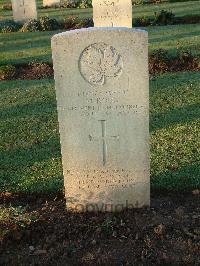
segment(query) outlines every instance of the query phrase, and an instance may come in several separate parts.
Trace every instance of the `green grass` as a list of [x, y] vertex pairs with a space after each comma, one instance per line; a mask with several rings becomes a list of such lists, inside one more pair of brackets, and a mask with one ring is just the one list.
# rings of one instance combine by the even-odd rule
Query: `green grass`
[[[163, 9], [172, 11], [172, 12], [176, 14], [176, 16], [192, 15], [196, 15], [200, 14], [200, 1], [186, 1], [188, 2], [166, 3], [151, 5], [146, 5], [134, 6], [133, 9], [133, 17], [135, 18], [137, 17], [150, 16], [150, 17], [154, 15], [154, 12], [157, 12]], [[50, 17], [56, 18], [59, 20], [61, 20], [67, 16], [71, 15], [75, 15], [81, 17], [79, 18], [83, 18], [92, 17], [92, 9], [53, 9], [55, 8], [47, 9], [42, 9], [38, 8], [39, 17], [48, 15]], [[12, 17], [12, 11], [2, 11], [4, 10], [0, 11], [0, 20], [7, 19], [11, 19]], [[10, 3], [10, 1], [6, 0], [0, 0], [0, 6], [6, 3]], [[41, 0], [36, 2], [38, 2], [38, 7], [41, 7], [42, 3], [42, 1]]]
[[[0, 107], [0, 169], [0, 191], [19, 192], [57, 192], [63, 190], [63, 182], [58, 127], [54, 84], [53, 80], [47, 80], [39, 81], [9, 81], [1, 82]], [[200, 99], [199, 95], [200, 87], [199, 81], [200, 73], [190, 73], [167, 74], [157, 77], [151, 80], [150, 89], [150, 98], [151, 120], [150, 124], [151, 132], [151, 177], [153, 189], [184, 190], [188, 190], [196, 188], [200, 186], [200, 151], [198, 147], [199, 134], [200, 130], [200, 110], [199, 105]]]
[[0, 130], [1, 139], [0, 150], [1, 150], [0, 161], [1, 168], [0, 175], [0, 191], [8, 190], [11, 191], [44, 191], [60, 189], [62, 186], [62, 173], [60, 159], [60, 150], [58, 134], [58, 129], [56, 108], [55, 93], [53, 81], [44, 80], [42, 81], [25, 81], [1, 82], [1, 112], [0, 117], [1, 121]]
[[[33, 81], [0, 81], [0, 191], [19, 192], [57, 192], [63, 190], [63, 180], [60, 149], [54, 84], [53, 80]], [[176, 190], [180, 191], [194, 189], [200, 186], [200, 152], [198, 144], [200, 133], [200, 99], [199, 95], [200, 87], [200, 73], [185, 72], [187, 73], [165, 74], [152, 79], [150, 85], [150, 107], [151, 115], [150, 119], [151, 141], [151, 180], [153, 189]], [[51, 56], [50, 39], [57, 32], [18, 33], [0, 34], [0, 65], [7, 64], [21, 64], [33, 61], [42, 62], [52, 62]], [[150, 43], [150, 51], [161, 48], [166, 49], [173, 54], [177, 47], [189, 48], [195, 53], [199, 54], [200, 48], [200, 25], [179, 25], [158, 27], [148, 27]], [[191, 2], [169, 3], [154, 5], [148, 5], [133, 7], [134, 17], [151, 16], [157, 11], [163, 9], [171, 10], [178, 16], [200, 14], [200, 1]], [[64, 10], [54, 9], [39, 9], [39, 16], [47, 15], [61, 20], [68, 15], [76, 14], [81, 18], [92, 16], [92, 9], [76, 10], [68, 9]], [[0, 20], [11, 18], [12, 12], [8, 11], [0, 11]], [[0, 0], [0, 6], [8, 0]], [[42, 5], [40, 0], [37, 4]]]
[[[18, 33], [0, 34], [0, 65], [7, 64], [19, 64], [28, 63], [32, 61], [43, 62], [51, 62], [51, 53], [50, 40], [53, 35], [58, 32], [46, 32], [22, 33], [16, 32]], [[200, 24], [194, 25], [179, 25], [159, 27], [148, 27], [145, 29], [149, 32], [150, 42], [150, 51], [152, 50], [161, 48], [166, 49], [173, 53], [178, 45], [184, 48], [190, 48], [195, 53], [199, 53], [200, 49]], [[157, 10], [166, 9], [170, 9], [177, 15], [184, 16], [182, 15], [200, 14], [200, 1], [189, 1], [191, 2], [169, 3], [154, 5], [133, 6], [133, 11], [134, 17], [151, 16]], [[75, 12], [80, 18], [87, 17], [92, 17], [92, 9], [61, 9], [39, 9], [40, 16], [46, 15], [60, 19]], [[0, 20], [11, 18], [10, 16], [12, 12], [8, 11], [0, 11]], [[0, 0], [0, 6], [4, 3], [9, 2], [6, 0]], [[38, 6], [41, 6], [42, 1], [38, 1]]]
[[[57, 32], [45, 32], [25, 33], [21, 33], [17, 32], [19, 33], [0, 34], [0, 65], [7, 64], [15, 64], [28, 63], [32, 61], [47, 62], [52, 62], [51, 55], [50, 38]], [[197, 25], [179, 25], [158, 27], [149, 27], [145, 29], [149, 32], [150, 44], [150, 51], [161, 48], [169, 50], [172, 54], [176, 50], [177, 44], [181, 47], [189, 48], [195, 52], [193, 53], [199, 53], [200, 49], [200, 25], [196, 24]]]

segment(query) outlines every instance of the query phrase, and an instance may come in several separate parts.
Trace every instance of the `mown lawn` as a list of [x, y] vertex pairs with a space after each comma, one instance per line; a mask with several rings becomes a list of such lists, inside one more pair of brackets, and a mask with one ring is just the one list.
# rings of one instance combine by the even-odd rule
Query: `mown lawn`
[[[33, 81], [0, 81], [0, 191], [19, 192], [57, 192], [63, 190], [63, 181], [59, 138], [54, 84], [53, 80], [37, 80]], [[200, 186], [200, 152], [198, 144], [200, 137], [200, 99], [199, 95], [200, 87], [200, 73], [186, 72], [185, 73], [165, 74], [152, 79], [150, 85], [150, 105], [151, 117], [150, 121], [151, 137], [151, 180], [153, 189], [170, 190], [176, 190], [180, 191], [194, 189]], [[34, 62], [52, 62], [51, 56], [50, 39], [56, 32], [19, 33], [0, 34], [0, 65], [7, 64], [20, 64]], [[191, 49], [193, 53], [200, 54], [200, 25], [194, 25], [180, 25], [157, 27], [149, 27], [145, 29], [149, 32], [150, 46], [150, 52], [160, 48], [167, 49], [172, 55], [178, 47]], [[171, 10], [178, 16], [200, 14], [200, 1], [190, 1], [192, 2], [170, 3], [138, 6], [133, 8], [134, 17], [152, 16], [156, 10], [166, 9]], [[92, 9], [61, 10], [57, 9], [39, 9], [39, 16], [47, 15], [61, 20], [66, 16], [76, 13], [80, 18], [92, 16]], [[11, 18], [11, 11], [0, 11], [0, 20]], [[8, 0], [0, 0], [0, 6]]]
[[[172, 11], [177, 16], [191, 15], [196, 15], [200, 14], [200, 1], [189, 1], [185, 2], [168, 3], [156, 4], [150, 5], [150, 4], [135, 6], [133, 8], [133, 18], [147, 16], [151, 17], [154, 16], [154, 13], [159, 11], [163, 9]], [[39, 17], [43, 16], [47, 16], [55, 18], [59, 20], [61, 20], [67, 16], [71, 15], [75, 15], [81, 18], [85, 18], [92, 17], [92, 9], [58, 9], [51, 8], [49, 9], [41, 9], [42, 4], [42, 0], [38, 0], [37, 2], [38, 10]], [[12, 17], [12, 11], [6, 11], [0, 10], [0, 20], [7, 19], [11, 19]], [[0, 0], [0, 6], [6, 3], [10, 3], [10, 1], [8, 0]]]
[[[17, 32], [17, 33], [4, 34], [0, 34], [0, 65], [7, 64], [13, 64], [30, 63], [31, 61], [48, 62], [52, 62], [51, 55], [51, 51], [50, 40], [53, 35], [58, 32], [43, 32], [25, 33], [21, 33]], [[161, 48], [169, 50], [173, 54], [178, 47], [189, 48], [195, 53], [200, 53], [200, 24], [195, 25], [183, 25], [163, 26], [147, 27], [146, 29], [149, 33], [150, 51]]]
[[[58, 127], [54, 84], [53, 80], [34, 81], [9, 81], [1, 82], [0, 107], [0, 179], [0, 191], [21, 192], [57, 192], [63, 190], [63, 181], [60, 149]], [[166, 74], [155, 78], [151, 80], [150, 93], [150, 103], [151, 117], [150, 121], [151, 135], [151, 180], [153, 189], [176, 190], [180, 191], [193, 189], [200, 186], [200, 151], [198, 146], [200, 127], [200, 110], [199, 106], [200, 100], [199, 96], [200, 86], [200, 73], [189, 73]]]

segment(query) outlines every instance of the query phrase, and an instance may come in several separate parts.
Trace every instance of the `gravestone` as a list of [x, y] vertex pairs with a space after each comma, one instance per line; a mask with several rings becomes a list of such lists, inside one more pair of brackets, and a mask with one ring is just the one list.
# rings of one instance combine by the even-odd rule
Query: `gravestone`
[[37, 19], [37, 12], [36, 1], [34, 0], [12, 0], [12, 4], [13, 14], [14, 21], [19, 22], [25, 22], [30, 19]]
[[43, 7], [59, 7], [60, 5], [60, 0], [43, 0]]
[[55, 35], [52, 39], [52, 46], [57, 98], [57, 104], [61, 143], [62, 157], [67, 207], [76, 211], [118, 211], [125, 208], [142, 207], [150, 204], [149, 151], [149, 102], [148, 51], [148, 34], [144, 31], [125, 28], [91, 28], [71, 31]]
[[125, 27], [132, 28], [132, 1], [130, 0], [94, 0], [92, 1], [93, 5], [93, 14], [94, 26], [97, 27]]

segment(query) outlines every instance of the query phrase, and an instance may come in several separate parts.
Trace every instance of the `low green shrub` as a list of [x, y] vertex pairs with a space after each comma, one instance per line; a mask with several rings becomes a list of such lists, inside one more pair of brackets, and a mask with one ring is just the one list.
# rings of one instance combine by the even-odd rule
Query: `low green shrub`
[[6, 65], [4, 66], [0, 66], [0, 80], [4, 80], [11, 79], [15, 76], [16, 72], [16, 68], [14, 66], [10, 65]]
[[78, 6], [78, 8], [92, 8], [92, 0], [81, 0], [83, 1], [79, 1]]
[[83, 19], [79, 20], [78, 17], [74, 16], [70, 16], [64, 19], [63, 28], [68, 30], [71, 29], [76, 29], [92, 27], [94, 26], [93, 21], [93, 20], [89, 18], [85, 19]]
[[66, 8], [92, 8], [92, 0], [66, 0], [62, 2], [61, 7]]
[[20, 28], [20, 24], [15, 22], [11, 20], [6, 20], [8, 21], [4, 21], [0, 22], [0, 33], [4, 33], [17, 32]]
[[41, 26], [40, 22], [34, 19], [30, 19], [32, 20], [28, 20], [27, 23], [26, 21], [20, 31], [23, 32], [32, 32], [41, 31]]
[[151, 25], [151, 19], [147, 17], [140, 17], [142, 18], [137, 18], [133, 20], [133, 26], [136, 27], [145, 27]]
[[66, 18], [65, 17], [63, 24], [63, 28], [66, 29], [66, 30], [75, 28], [78, 22], [78, 17], [74, 16], [70, 16]]
[[60, 28], [60, 25], [56, 19], [52, 19], [48, 17], [41, 17], [39, 21], [40, 25], [40, 29], [43, 31], [51, 31], [56, 30]]
[[61, 7], [66, 8], [77, 8], [79, 3], [79, 0], [67, 0], [63, 1], [63, 3], [61, 5]]
[[155, 11], [155, 14], [153, 18], [147, 17], [143, 17], [137, 18], [133, 20], [133, 25], [136, 27], [145, 27], [151, 25], [167, 25], [176, 24], [175, 16], [172, 12], [164, 10], [161, 10], [161, 11], [157, 13]]
[[150, 73], [163, 73], [167, 71], [168, 70], [168, 66], [170, 61], [170, 59], [169, 55], [167, 51], [163, 49], [159, 49], [154, 51], [150, 54], [150, 64], [149, 62]]
[[144, 1], [142, 0], [132, 0], [132, 5], [143, 5], [144, 3]]
[[12, 4], [10, 3], [6, 3], [8, 4], [3, 4], [1, 7], [2, 10], [12, 10]]
[[200, 15], [188, 15], [181, 17], [177, 17], [175, 20], [175, 24], [196, 24], [200, 23]]
[[89, 19], [83, 19], [79, 21], [78, 22], [75, 26], [76, 29], [78, 29], [92, 27], [94, 26], [93, 21], [94, 20], [87, 18]]
[[61, 26], [59, 22], [55, 19], [52, 19], [48, 17], [42, 17], [38, 20], [30, 20], [24, 23], [24, 24], [20, 31], [23, 32], [28, 32], [45, 31], [51, 31], [56, 30], [60, 28], [61, 28]]
[[179, 66], [184, 68], [185, 67], [195, 65], [197, 65], [197, 57], [196, 59], [190, 49], [180, 48], [177, 51], [177, 56], [179, 63], [178, 61]]
[[153, 25], [169, 25], [174, 23], [175, 19], [175, 14], [174, 14], [170, 11], [165, 10], [161, 10], [161, 11], [157, 13], [156, 11], [154, 15]]
[[150, 54], [149, 67], [150, 73], [154, 75], [166, 72], [189, 71], [199, 71], [200, 69], [200, 56], [194, 55], [190, 50], [183, 48], [178, 48], [173, 56], [166, 50], [162, 49], [159, 49], [154, 51]]

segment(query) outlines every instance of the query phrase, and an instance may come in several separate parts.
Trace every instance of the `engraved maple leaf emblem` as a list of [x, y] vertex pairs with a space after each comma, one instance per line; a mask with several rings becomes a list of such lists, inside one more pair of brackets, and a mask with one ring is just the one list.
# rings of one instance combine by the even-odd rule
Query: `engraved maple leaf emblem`
[[93, 85], [103, 85], [105, 84], [107, 79], [110, 78], [114, 78], [120, 76], [122, 72], [123, 68], [123, 64], [121, 55], [117, 52], [115, 48], [104, 43], [98, 43], [90, 46], [85, 49], [81, 55], [79, 63], [80, 71], [84, 79]]

